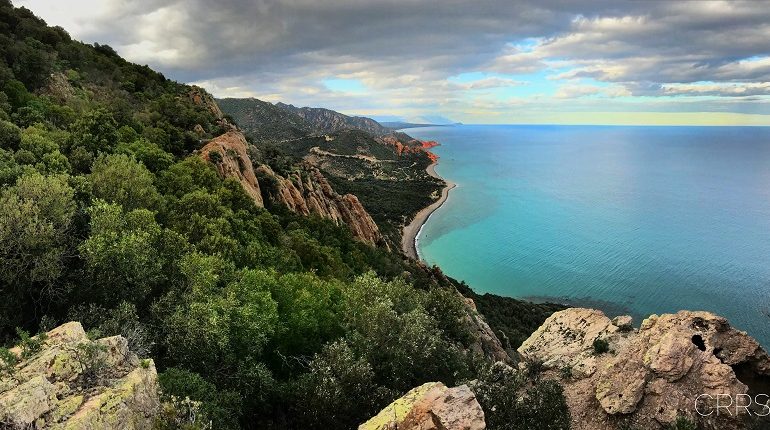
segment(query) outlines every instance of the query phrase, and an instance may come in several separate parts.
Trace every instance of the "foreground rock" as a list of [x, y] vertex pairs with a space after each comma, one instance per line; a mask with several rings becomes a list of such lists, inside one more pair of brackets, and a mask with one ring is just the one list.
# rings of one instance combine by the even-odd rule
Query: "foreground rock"
[[159, 407], [157, 376], [153, 360], [140, 360], [129, 351], [126, 339], [116, 336], [92, 341], [88, 339], [80, 323], [72, 322], [63, 325], [47, 333], [47, 339], [38, 352], [24, 352], [18, 347], [11, 350], [20, 360], [10, 375], [4, 375], [0, 381], [0, 428], [47, 429], [76, 430], [118, 429], [139, 430], [151, 429]]
[[359, 426], [359, 430], [481, 430], [486, 428], [483, 410], [476, 399], [474, 393], [465, 384], [451, 389], [438, 382], [431, 382], [413, 389], [406, 394], [389, 405], [377, 415], [365, 423]]
[[[745, 333], [732, 328], [724, 318], [707, 312], [680, 311], [676, 314], [654, 315], [644, 320], [638, 330], [631, 329], [629, 316], [611, 320], [599, 311], [587, 309], [568, 309], [554, 314], [517, 350], [526, 361], [540, 361], [552, 376], [562, 378], [575, 429], [615, 429], [620, 423], [646, 429], [661, 429], [674, 423], [678, 417], [685, 417], [704, 428], [721, 429], [744, 428], [746, 420], [754, 418], [751, 409], [736, 407], [736, 403], [760, 393], [770, 380], [770, 358], [757, 342]], [[732, 408], [722, 408], [717, 415], [715, 408], [718, 395], [722, 406], [732, 401]]]

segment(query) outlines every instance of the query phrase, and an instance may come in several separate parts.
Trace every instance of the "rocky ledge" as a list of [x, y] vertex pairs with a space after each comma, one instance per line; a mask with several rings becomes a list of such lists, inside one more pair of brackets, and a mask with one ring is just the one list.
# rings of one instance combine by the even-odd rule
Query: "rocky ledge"
[[50, 331], [43, 337], [32, 338], [32, 346], [12, 348], [9, 352], [16, 358], [4, 357], [0, 360], [3, 370], [0, 380], [0, 428], [18, 429], [101, 430], [121, 429], [134, 430], [151, 429], [159, 406], [156, 369], [152, 360], [141, 360], [129, 351], [126, 339], [120, 336], [108, 337], [93, 341], [88, 339], [80, 323], [70, 322]]
[[[572, 428], [597, 430], [618, 428], [663, 429], [684, 418], [704, 429], [732, 429], [747, 428], [746, 421], [758, 421], [748, 404], [758, 394], [770, 394], [770, 359], [758, 343], [744, 332], [732, 328], [725, 318], [706, 312], [681, 311], [675, 314], [653, 315], [643, 321], [638, 329], [632, 328], [630, 317], [621, 317], [611, 320], [598, 310], [573, 308], [554, 313], [518, 350], [525, 362], [542, 364], [552, 377], [561, 379], [572, 417]], [[716, 400], [721, 400], [722, 409], [716, 412]], [[759, 396], [760, 403], [766, 402], [768, 398]]]

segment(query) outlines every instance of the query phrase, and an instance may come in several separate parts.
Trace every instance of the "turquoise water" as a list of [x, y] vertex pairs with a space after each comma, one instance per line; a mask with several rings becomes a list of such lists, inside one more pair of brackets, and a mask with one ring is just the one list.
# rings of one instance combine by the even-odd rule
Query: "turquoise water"
[[458, 184], [443, 207], [433, 214], [419, 235], [419, 252], [428, 263], [439, 265], [446, 274], [464, 281], [479, 292], [597, 307], [614, 314], [629, 313], [636, 317], [684, 309], [713, 311], [727, 317], [733, 325], [756, 337], [764, 346], [770, 346], [770, 128], [728, 127], [493, 126], [460, 126], [408, 129], [415, 138], [435, 140], [443, 144], [434, 150], [441, 158], [436, 172]]

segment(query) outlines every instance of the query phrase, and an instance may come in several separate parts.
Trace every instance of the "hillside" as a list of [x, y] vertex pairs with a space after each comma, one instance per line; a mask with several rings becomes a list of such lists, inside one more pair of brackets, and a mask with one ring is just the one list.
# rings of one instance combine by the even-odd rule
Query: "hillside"
[[394, 131], [386, 127], [371, 118], [345, 115], [329, 109], [309, 107], [296, 107], [290, 104], [286, 104], [278, 102], [275, 106], [299, 116], [319, 130], [330, 133], [346, 130], [359, 130], [370, 134], [375, 137], [384, 136]]
[[[64, 29], [50, 27], [26, 10], [0, 0], [0, 341], [9, 348], [0, 348], [0, 427], [56, 424], [87, 417], [92, 428], [127, 428], [99, 411], [136, 411], [157, 429], [248, 428], [353, 428], [411, 388], [435, 379], [450, 385], [477, 378], [493, 361], [513, 361], [484, 319], [439, 270], [411, 261], [375, 242], [375, 230], [362, 211], [340, 177], [324, 178], [326, 172], [300, 157], [250, 143], [205, 90], [175, 82], [145, 66], [128, 63], [107, 45], [88, 45], [71, 39]], [[51, 368], [28, 367], [51, 347], [42, 334], [59, 325], [77, 320], [93, 340], [121, 335], [129, 351], [154, 361], [140, 362], [138, 373], [157, 365], [159, 396], [146, 410], [109, 402], [94, 410], [103, 392], [124, 394], [123, 369], [112, 378], [93, 380], [113, 356], [97, 342], [79, 340], [74, 348], [80, 370], [64, 382], [65, 362], [54, 361]], [[389, 141], [343, 129], [333, 145], [319, 145], [305, 136], [297, 148], [312, 144], [320, 161], [345, 172], [351, 163], [370, 163], [351, 150], [360, 145], [390, 161], [381, 168], [366, 167], [381, 183], [404, 187], [408, 173], [399, 162], [428, 163], [426, 154], [413, 153], [409, 142]], [[506, 323], [531, 333], [545, 317], [537, 312], [534, 321], [517, 314]], [[33, 409], [51, 383], [62, 397], [48, 403], [52, 410]], [[553, 414], [531, 411], [546, 423]], [[61, 405], [65, 414], [49, 420]], [[366, 193], [365, 182], [350, 181]], [[558, 399], [560, 392], [543, 392]]]
[[290, 111], [281, 108], [271, 103], [252, 98], [244, 99], [226, 98], [217, 100], [217, 104], [221, 107], [223, 111], [233, 119], [245, 133], [255, 140], [262, 141], [284, 141], [304, 137], [308, 135], [321, 133], [321, 130], [300, 116]]

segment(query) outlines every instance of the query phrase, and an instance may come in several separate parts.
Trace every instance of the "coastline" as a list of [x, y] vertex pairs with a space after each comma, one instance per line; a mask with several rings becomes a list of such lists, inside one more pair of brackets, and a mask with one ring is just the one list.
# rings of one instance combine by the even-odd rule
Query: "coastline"
[[444, 181], [446, 185], [442, 189], [440, 198], [430, 205], [420, 210], [409, 224], [402, 229], [402, 250], [405, 255], [416, 260], [420, 260], [417, 251], [417, 238], [422, 228], [432, 213], [442, 206], [448, 198], [449, 192], [457, 185], [448, 181], [436, 173], [435, 168], [439, 161], [435, 161], [426, 168], [427, 173], [433, 177]]

